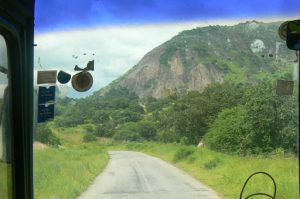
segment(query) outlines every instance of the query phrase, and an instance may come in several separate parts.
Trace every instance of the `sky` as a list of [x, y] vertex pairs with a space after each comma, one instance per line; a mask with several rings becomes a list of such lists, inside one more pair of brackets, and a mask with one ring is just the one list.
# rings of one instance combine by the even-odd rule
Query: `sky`
[[254, 19], [274, 20], [299, 17], [300, 4], [299, 0], [220, 0], [105, 0], [36, 0], [35, 31], [35, 65], [36, 70], [53, 69], [63, 70], [74, 74], [73, 68], [76, 64], [83, 68], [89, 60], [95, 59], [95, 70], [92, 74], [94, 78], [94, 84], [90, 92], [80, 93], [73, 90], [68, 83], [68, 86], [58, 85], [64, 94], [73, 97], [81, 97], [89, 95], [94, 91], [98, 90], [123, 74], [136, 64], [150, 50], [173, 37], [180, 31], [214, 24], [235, 24], [242, 21]]
[[193, 21], [219, 19], [232, 19], [239, 18], [264, 17], [269, 16], [273, 17], [278, 16], [290, 16], [299, 14], [300, 4], [300, 0], [183, 0], [94, 0], [36, 0], [36, 29], [38, 32], [43, 31], [78, 28], [98, 26], [104, 26], [138, 24], [146, 24], [160, 23]]

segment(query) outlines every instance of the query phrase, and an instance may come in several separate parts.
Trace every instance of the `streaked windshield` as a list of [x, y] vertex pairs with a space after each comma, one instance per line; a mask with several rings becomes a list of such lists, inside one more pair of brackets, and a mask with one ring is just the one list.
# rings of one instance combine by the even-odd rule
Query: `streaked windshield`
[[[35, 41], [35, 74], [41, 71], [58, 72], [57, 81], [40, 84], [36, 81], [36, 126], [34, 148], [35, 198], [171, 198], [238, 198], [241, 194], [245, 197], [260, 192], [273, 196], [275, 188], [277, 198], [299, 198], [298, 136], [299, 130], [298, 98], [299, 90], [299, 53], [286, 47], [286, 39], [281, 33], [287, 29], [283, 22], [299, 19], [300, 3], [296, 0], [258, 1], [217, 0], [209, 1], [190, 0], [184, 1], [93, 0], [59, 1], [37, 1], [36, 2]], [[243, 184], [252, 173], [261, 172], [252, 177], [242, 193]], [[45, 89], [53, 98], [45, 98]]]

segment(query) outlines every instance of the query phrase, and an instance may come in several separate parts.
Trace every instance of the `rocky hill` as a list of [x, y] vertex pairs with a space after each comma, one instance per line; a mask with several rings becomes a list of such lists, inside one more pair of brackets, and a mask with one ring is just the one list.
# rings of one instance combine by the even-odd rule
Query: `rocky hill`
[[231, 26], [210, 26], [184, 31], [146, 54], [131, 70], [105, 88], [95, 94], [101, 94], [113, 87], [119, 86], [123, 86], [136, 93], [141, 97], [152, 96], [157, 98], [162, 97], [173, 91], [184, 93], [191, 90], [195, 90], [202, 91], [209, 84], [216, 82], [232, 81], [238, 83], [252, 83], [256, 82], [267, 74], [275, 74], [279, 69], [283, 68], [293, 59], [294, 54], [286, 48], [284, 42], [279, 37], [277, 32], [280, 22], [272, 23], [267, 23], [253, 21]]

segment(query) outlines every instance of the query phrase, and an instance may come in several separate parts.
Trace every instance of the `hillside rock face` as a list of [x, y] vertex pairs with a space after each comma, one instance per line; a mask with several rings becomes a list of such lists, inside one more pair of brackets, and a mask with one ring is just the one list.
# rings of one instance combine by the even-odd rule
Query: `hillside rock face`
[[213, 82], [223, 82], [223, 74], [213, 66], [209, 67], [200, 63], [199, 63], [187, 72], [182, 62], [183, 59], [179, 52], [175, 53], [168, 62], [170, 67], [165, 67], [161, 66], [160, 61], [160, 57], [165, 50], [165, 46], [163, 45], [156, 48], [147, 54], [143, 58], [132, 71], [122, 78], [118, 84], [124, 86], [137, 93], [141, 97], [152, 96], [158, 98], [165, 96], [170, 91], [175, 89], [180, 90], [180, 89], [187, 90], [197, 90], [201, 91], [203, 89], [209, 84]]
[[140, 97], [152, 96], [158, 98], [162, 97], [173, 91], [180, 93], [185, 93], [192, 90], [202, 91], [208, 85], [215, 82], [222, 82], [226, 80], [241, 82], [251, 82], [255, 81], [254, 74], [261, 72], [270, 72], [274, 71], [278, 60], [282, 63], [290, 55], [278, 36], [277, 31], [280, 23], [265, 23], [253, 21], [239, 24], [234, 26], [211, 26], [184, 31], [146, 54], [135, 66], [124, 75], [102, 90], [104, 92], [115, 86], [123, 86], [134, 92]]

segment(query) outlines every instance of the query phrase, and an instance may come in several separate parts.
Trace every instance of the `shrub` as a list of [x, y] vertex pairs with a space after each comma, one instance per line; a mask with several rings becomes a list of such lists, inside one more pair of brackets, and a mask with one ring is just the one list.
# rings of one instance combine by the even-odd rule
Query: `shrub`
[[137, 130], [138, 128], [138, 127], [137, 123], [131, 122], [129, 123], [127, 123], [119, 127], [116, 131], [113, 137], [113, 139], [118, 141], [122, 140], [127, 141], [136, 141], [141, 140], [141, 138]]
[[112, 135], [112, 133], [110, 133], [114, 130], [108, 125], [98, 125], [96, 128], [95, 134], [97, 135], [95, 136], [102, 137], [111, 137]]
[[138, 127], [137, 127], [138, 132], [142, 138], [146, 139], [147, 140], [155, 140], [156, 138], [156, 132], [157, 132], [155, 123], [154, 122], [146, 121], [142, 121], [138, 123]]
[[121, 124], [129, 122], [136, 122], [142, 119], [142, 114], [135, 112], [132, 111], [127, 109], [123, 109], [125, 110], [118, 110], [114, 112], [113, 112], [112, 116], [113, 120], [119, 124]]
[[93, 125], [87, 124], [85, 126], [84, 124], [84, 128], [87, 132], [88, 133], [94, 133], [95, 130], [94, 129]]
[[280, 144], [281, 144], [280, 148], [284, 149], [284, 151], [288, 152], [292, 152], [297, 153], [297, 149], [299, 148], [297, 145], [298, 140], [298, 136], [299, 128], [295, 127], [287, 126], [285, 128], [284, 127], [280, 133], [281, 140]]
[[231, 109], [226, 109], [221, 112], [218, 117], [212, 125], [208, 132], [204, 138], [205, 142], [210, 148], [218, 151], [231, 152], [243, 152], [245, 149], [245, 144], [246, 140], [243, 140], [246, 138], [245, 134], [245, 124], [244, 120], [246, 112], [243, 106], [239, 106]]
[[97, 140], [95, 135], [91, 133], [87, 133], [83, 138], [83, 141], [86, 142], [92, 142]]
[[187, 145], [189, 144], [189, 141], [187, 137], [185, 136], [183, 136], [180, 140], [180, 144]]
[[156, 136], [158, 136], [158, 140], [165, 143], [176, 142], [180, 139], [180, 135], [178, 133], [173, 131], [174, 130], [168, 129], [164, 129], [160, 131], [159, 131], [158, 135]]
[[174, 155], [173, 161], [176, 162], [177, 162], [186, 158], [191, 155], [195, 152], [195, 148], [193, 147], [183, 147], [179, 149], [178, 149], [176, 153]]
[[57, 147], [60, 145], [61, 145], [61, 143], [58, 137], [53, 134], [52, 130], [48, 127], [46, 123], [42, 123], [44, 124], [38, 124], [36, 128], [35, 135], [35, 141], [38, 141], [42, 143]]

